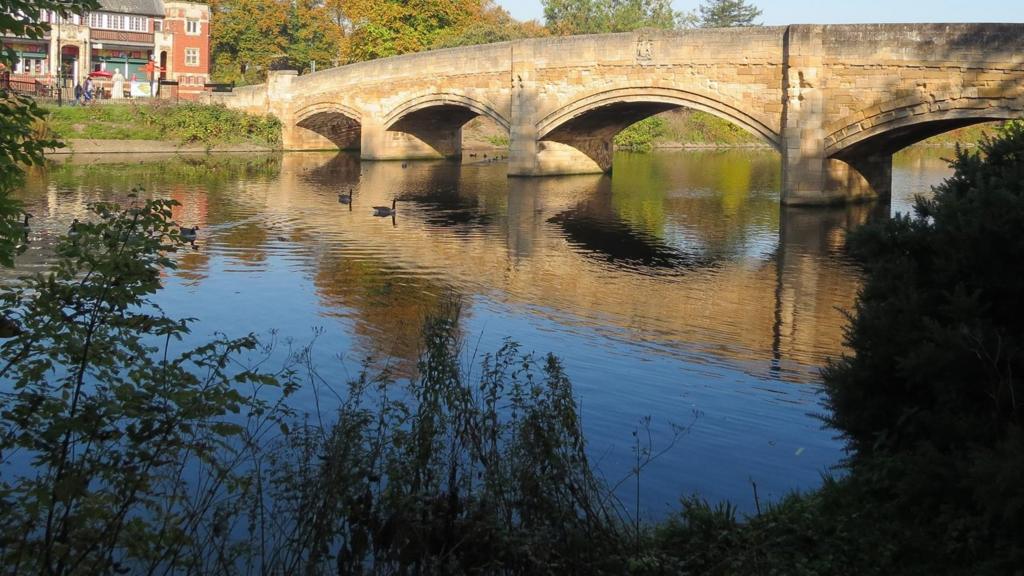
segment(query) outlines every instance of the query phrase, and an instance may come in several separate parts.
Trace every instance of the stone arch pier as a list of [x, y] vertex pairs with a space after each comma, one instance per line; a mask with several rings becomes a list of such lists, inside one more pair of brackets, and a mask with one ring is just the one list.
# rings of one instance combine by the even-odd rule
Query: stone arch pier
[[207, 97], [235, 108], [276, 115], [283, 122], [285, 149], [359, 149], [363, 159], [378, 160], [461, 157], [461, 129], [476, 116], [488, 117], [510, 135], [510, 176], [543, 176], [607, 171], [612, 168], [613, 137], [638, 120], [677, 107], [687, 107], [719, 116], [756, 135], [779, 151], [783, 167], [783, 203], [797, 205], [829, 204], [888, 195], [891, 187], [891, 157], [897, 150], [939, 133], [976, 123], [1024, 116], [1024, 24], [924, 24], [920, 25], [802, 25], [737, 29], [666, 31], [536, 39], [436, 51], [366, 62], [299, 76], [292, 72], [272, 72], [266, 84], [236, 89], [234, 93]]

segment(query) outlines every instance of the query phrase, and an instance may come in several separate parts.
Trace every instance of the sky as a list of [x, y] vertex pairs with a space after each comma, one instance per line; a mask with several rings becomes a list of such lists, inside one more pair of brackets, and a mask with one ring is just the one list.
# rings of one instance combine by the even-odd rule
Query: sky
[[[941, 22], [1024, 22], [1024, 3], [1020, 0], [860, 0], [856, 1], [814, 0], [755, 0], [750, 2], [762, 9], [762, 23], [768, 25], [781, 25], [801, 23], [837, 24], [844, 23]], [[544, 19], [540, 0], [496, 0], [519, 20]], [[693, 10], [699, 4], [698, 0], [675, 0], [674, 4], [677, 10]]]

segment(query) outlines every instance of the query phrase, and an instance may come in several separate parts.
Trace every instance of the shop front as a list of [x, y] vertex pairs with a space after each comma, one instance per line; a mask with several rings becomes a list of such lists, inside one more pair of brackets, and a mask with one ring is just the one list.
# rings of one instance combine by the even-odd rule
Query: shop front
[[13, 66], [13, 76], [26, 76], [36, 78], [44, 78], [49, 76], [50, 72], [49, 57], [49, 40], [38, 42], [18, 39], [11, 42], [5, 41], [5, 47], [14, 51], [15, 55]]
[[91, 59], [92, 71], [102, 71], [112, 73], [119, 70], [128, 82], [134, 80], [145, 81], [149, 79], [146, 67], [150, 60], [152, 53], [152, 49], [148, 47], [115, 45], [94, 42], [92, 46]]

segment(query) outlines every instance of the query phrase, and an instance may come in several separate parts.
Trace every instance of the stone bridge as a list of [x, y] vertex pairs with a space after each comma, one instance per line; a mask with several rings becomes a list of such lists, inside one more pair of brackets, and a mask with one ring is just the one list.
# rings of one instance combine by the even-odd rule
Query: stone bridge
[[1024, 24], [927, 24], [923, 25], [801, 25], [736, 29], [707, 29], [546, 38], [435, 51], [354, 64], [300, 76], [291, 71], [272, 72], [266, 84], [241, 88], [229, 95], [213, 95], [209, 98], [250, 112], [275, 114], [283, 123], [285, 149], [360, 149], [363, 160], [384, 160], [460, 157], [462, 126], [476, 116], [485, 116], [510, 133], [509, 176], [539, 176], [608, 171], [612, 168], [613, 135], [638, 120], [679, 106], [700, 110], [725, 119], [758, 136], [780, 152], [784, 173], [782, 199], [786, 204], [826, 204], [887, 195], [891, 187], [891, 156], [898, 150], [939, 133], [976, 123], [1024, 117]]

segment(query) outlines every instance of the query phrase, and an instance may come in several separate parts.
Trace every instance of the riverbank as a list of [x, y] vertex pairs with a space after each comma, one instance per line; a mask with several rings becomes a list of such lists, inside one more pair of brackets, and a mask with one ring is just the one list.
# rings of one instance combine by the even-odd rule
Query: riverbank
[[160, 155], [190, 153], [257, 153], [274, 152], [276, 148], [247, 142], [218, 144], [210, 145], [199, 143], [181, 143], [163, 140], [100, 139], [73, 139], [65, 141], [65, 147], [48, 150], [47, 155], [102, 154], [155, 154]]
[[279, 148], [281, 140], [281, 124], [275, 117], [250, 115], [223, 107], [190, 103], [180, 104], [155, 102], [139, 104], [135, 103], [50, 107], [46, 119], [35, 128], [40, 136], [53, 137], [71, 144], [72, 152], [79, 153], [157, 152], [178, 151], [184, 147], [193, 147], [201, 151], [218, 148], [236, 151], [247, 151], [254, 146], [262, 150]]

